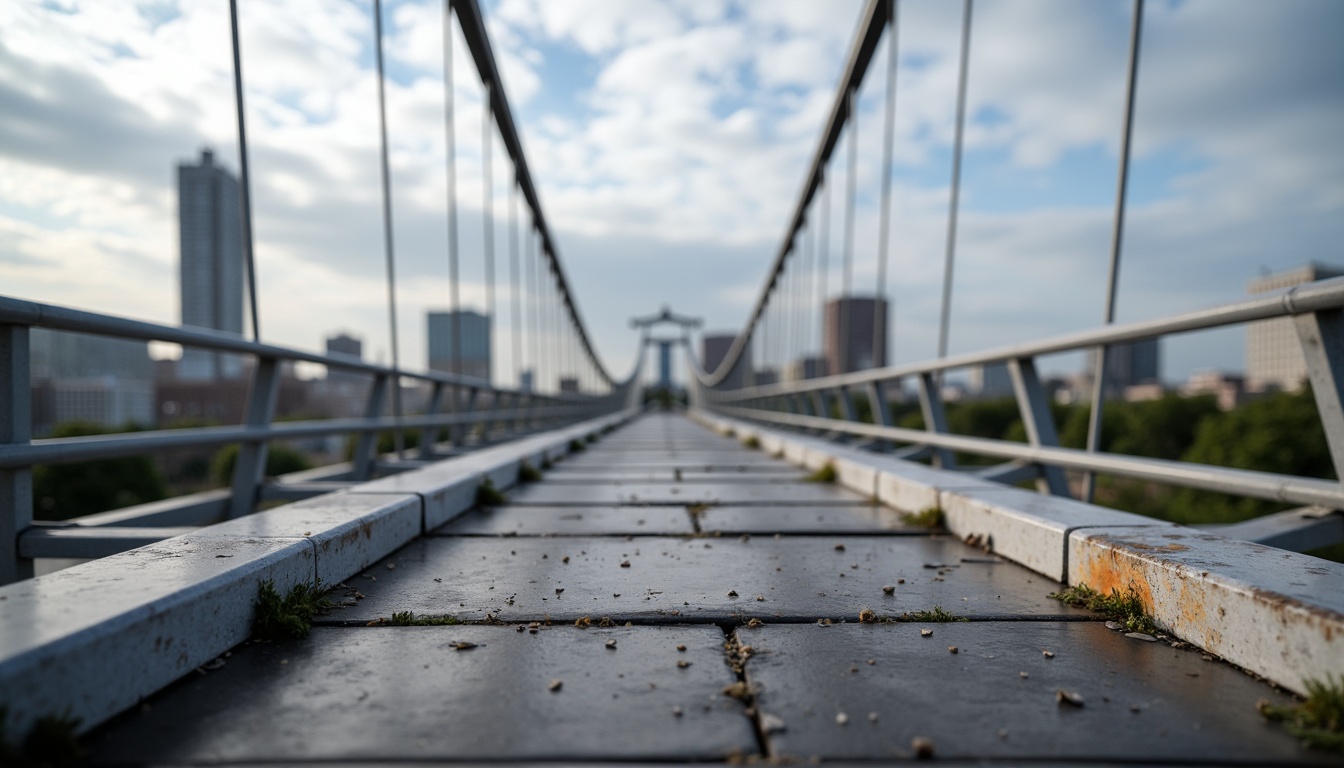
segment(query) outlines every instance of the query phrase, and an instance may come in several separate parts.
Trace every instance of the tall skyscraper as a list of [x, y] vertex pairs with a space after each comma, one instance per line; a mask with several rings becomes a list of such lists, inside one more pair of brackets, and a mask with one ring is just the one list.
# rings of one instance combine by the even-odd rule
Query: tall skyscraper
[[[1306, 364], [1292, 318], [1279, 318], [1246, 324], [1246, 385], [1249, 390], [1260, 391], [1271, 388], [1295, 391], [1301, 389], [1307, 377]], [[1253, 295], [1344, 275], [1344, 268], [1312, 262], [1293, 269], [1262, 276], [1250, 281], [1247, 292]]]
[[832, 299], [826, 303], [824, 318], [824, 354], [829, 374], [839, 374], [886, 366], [888, 303], [882, 298], [848, 296]]
[[[243, 329], [243, 249], [241, 223], [240, 188], [237, 179], [215, 162], [212, 151], [204, 148], [198, 164], [182, 164], [178, 166], [181, 316], [183, 325], [241, 334]], [[242, 361], [238, 356], [187, 348], [178, 364], [178, 377], [187, 380], [218, 380], [238, 377], [242, 371]]]
[[[325, 339], [326, 354], [330, 356], [345, 356], [357, 359], [362, 359], [362, 343], [360, 339], [344, 333]], [[366, 375], [339, 368], [329, 367], [327, 374], [327, 380], [332, 383], [347, 382], [363, 382], [370, 378]]]
[[[427, 317], [428, 327], [427, 337], [429, 365], [431, 369], [483, 379], [487, 381], [491, 380], [491, 322], [489, 316], [470, 310], [461, 310], [450, 312], [430, 312]], [[461, 340], [461, 351], [455, 356], [454, 317], [456, 317]], [[460, 368], [455, 364], [460, 362]]]

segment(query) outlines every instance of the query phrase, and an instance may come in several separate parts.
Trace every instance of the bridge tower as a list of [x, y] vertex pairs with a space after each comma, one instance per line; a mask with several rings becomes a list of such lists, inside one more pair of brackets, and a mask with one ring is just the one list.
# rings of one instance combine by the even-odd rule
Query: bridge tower
[[[671, 374], [671, 347], [675, 344], [680, 344], [689, 348], [689, 332], [702, 326], [702, 319], [676, 315], [665, 305], [659, 314], [641, 318], [631, 318], [631, 327], [641, 331], [640, 350], [650, 345], [656, 345], [659, 351], [658, 364], [658, 388], [667, 392], [672, 389]], [[662, 324], [678, 326], [681, 331], [680, 336], [656, 338], [650, 336], [650, 328]]]

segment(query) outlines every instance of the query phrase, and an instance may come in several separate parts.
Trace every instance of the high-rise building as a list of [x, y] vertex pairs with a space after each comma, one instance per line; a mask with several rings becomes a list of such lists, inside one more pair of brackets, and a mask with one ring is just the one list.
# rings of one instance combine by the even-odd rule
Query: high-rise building
[[[1301, 389], [1307, 377], [1306, 364], [1292, 319], [1285, 317], [1246, 324], [1246, 387], [1253, 392], [1274, 388], [1293, 391]], [[1344, 275], [1344, 268], [1311, 262], [1294, 269], [1261, 276], [1248, 282], [1248, 293], [1254, 295]]]
[[781, 382], [786, 383], [791, 383], [809, 379], [821, 377], [826, 375], [826, 362], [825, 358], [808, 356], [795, 359], [784, 366], [781, 373]]
[[1007, 363], [1000, 362], [976, 366], [970, 369], [970, 390], [978, 399], [992, 399], [1013, 396], [1014, 390], [1010, 372]]
[[[706, 373], [714, 374], [726, 357], [736, 339], [736, 333], [706, 333], [701, 336], [701, 348], [700, 363]], [[739, 358], [739, 366], [725, 378], [720, 386], [727, 389], [742, 388], [750, 374], [751, 344], [749, 341]]]
[[[198, 164], [180, 164], [178, 168], [181, 316], [183, 325], [241, 334], [243, 329], [243, 254], [240, 189], [237, 179], [214, 161], [212, 150], [204, 149]], [[187, 380], [213, 380], [235, 378], [242, 374], [242, 360], [237, 356], [199, 349], [186, 348], [178, 366], [177, 377]]]
[[[362, 343], [360, 339], [344, 333], [325, 339], [326, 355], [331, 356], [344, 356], [362, 360]], [[327, 374], [327, 380], [332, 383], [352, 381], [364, 381], [370, 378], [366, 375], [339, 368], [329, 367]]]
[[[491, 324], [489, 316], [470, 310], [459, 310], [447, 312], [431, 312], [427, 314], [428, 330], [427, 334], [429, 366], [434, 370], [458, 374], [491, 381]], [[461, 349], [455, 353], [457, 337], [461, 339]]]
[[[1120, 397], [1127, 388], [1139, 385], [1159, 383], [1160, 359], [1159, 340], [1155, 338], [1115, 344], [1107, 348], [1105, 383], [1102, 389], [1106, 397]], [[1089, 374], [1095, 370], [1096, 353], [1093, 349], [1087, 355], [1087, 370]]]
[[848, 296], [829, 300], [825, 306], [823, 352], [829, 374], [841, 374], [861, 370], [884, 367], [886, 363], [886, 350], [888, 305], [885, 299], [866, 297]]

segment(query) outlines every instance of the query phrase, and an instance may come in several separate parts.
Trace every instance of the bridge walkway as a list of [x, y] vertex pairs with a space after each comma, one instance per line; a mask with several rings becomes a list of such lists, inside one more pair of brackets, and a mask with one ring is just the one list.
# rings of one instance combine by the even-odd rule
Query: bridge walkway
[[[908, 525], [899, 514], [830, 484], [808, 481], [803, 471], [674, 414], [648, 414], [565, 460], [494, 508], [476, 510], [413, 542], [334, 591], [338, 603], [302, 641], [246, 643], [90, 735], [90, 764], [224, 764], [358, 762], [691, 762], [763, 757], [861, 761], [913, 757], [918, 750], [961, 761], [1278, 764], [1320, 760], [1255, 711], [1258, 698], [1288, 704], [1289, 698], [1237, 669], [1168, 638], [1135, 639], [1049, 597], [1058, 584], [937, 531]], [[926, 621], [935, 610], [958, 618], [952, 622]]]

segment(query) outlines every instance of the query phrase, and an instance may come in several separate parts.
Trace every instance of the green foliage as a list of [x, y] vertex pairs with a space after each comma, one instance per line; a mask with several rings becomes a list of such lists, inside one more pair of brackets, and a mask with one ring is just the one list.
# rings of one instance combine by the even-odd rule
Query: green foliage
[[576, 439], [571, 439], [568, 446], [571, 453], [578, 453], [586, 450], [586, 444]]
[[1344, 754], [1344, 677], [1337, 679], [1328, 672], [1324, 680], [1311, 680], [1304, 682], [1309, 695], [1301, 704], [1283, 707], [1274, 706], [1264, 699], [1257, 703], [1258, 711], [1270, 721], [1284, 722], [1289, 733], [1302, 740], [1306, 747]]
[[[280, 444], [272, 444], [268, 449], [264, 474], [268, 477], [275, 477], [286, 474], [310, 469], [313, 465], [302, 453], [288, 446]], [[239, 450], [237, 443], [223, 447], [217, 452], [211, 463], [211, 475], [218, 484], [227, 485], [231, 484]]]
[[[381, 455], [396, 451], [394, 431], [388, 430], [378, 433], [375, 455]], [[420, 430], [402, 430], [403, 449], [411, 449], [419, 447]], [[354, 455], [354, 451], [358, 441], [358, 437], [351, 437], [346, 443], [344, 454], [346, 460], [351, 460]], [[446, 431], [441, 431], [440, 440], [447, 440], [447, 435]]]
[[[61, 520], [163, 499], [167, 496], [167, 488], [163, 478], [149, 456], [133, 456], [129, 457], [53, 465], [38, 465], [33, 468], [33, 514], [36, 519]], [[109, 434], [115, 431], [100, 425], [86, 422], [67, 422], [56, 426], [52, 436], [57, 438]]]
[[458, 625], [463, 623], [455, 617], [447, 614], [418, 616], [410, 611], [393, 613], [389, 624], [393, 626], [431, 626]]
[[283, 599], [276, 590], [272, 581], [268, 580], [261, 583], [252, 628], [253, 637], [262, 640], [279, 640], [303, 638], [308, 635], [312, 620], [317, 614], [330, 608], [331, 604], [321, 589], [308, 584], [296, 584]]
[[833, 464], [829, 462], [804, 478], [806, 482], [827, 483], [833, 483], [837, 480], [838, 474]]
[[495, 488], [490, 478], [485, 478], [480, 484], [477, 489], [475, 502], [477, 506], [491, 507], [500, 506], [507, 502], [507, 498], [502, 492]]
[[7, 731], [8, 715], [7, 707], [0, 707], [0, 765], [9, 768], [65, 768], [76, 765], [84, 754], [77, 737], [77, 731], [80, 720], [68, 714], [39, 717], [19, 744], [12, 742]]
[[528, 483], [537, 482], [542, 479], [542, 473], [536, 468], [529, 463], [523, 462], [520, 466], [518, 479], [520, 483]]
[[761, 444], [759, 438], [753, 435], [746, 438], [741, 442], [743, 446], [749, 449], [759, 449]]
[[1102, 595], [1085, 584], [1080, 584], [1061, 591], [1050, 593], [1048, 597], [1058, 600], [1068, 605], [1093, 611], [1124, 625], [1127, 631], [1151, 634], [1157, 631], [1156, 623], [1146, 612], [1137, 591], [1132, 585], [1123, 593], [1114, 588], [1109, 595]]
[[907, 612], [897, 616], [884, 617], [882, 621], [890, 623], [907, 623], [911, 622], [938, 623], [965, 622], [970, 620], [965, 617], [959, 617], [945, 610], [940, 605], [936, 605], [930, 610]]
[[902, 521], [911, 526], [927, 528], [937, 528], [942, 526], [944, 522], [944, 512], [939, 506], [933, 506], [924, 509], [917, 513], [907, 514], [902, 514]]

